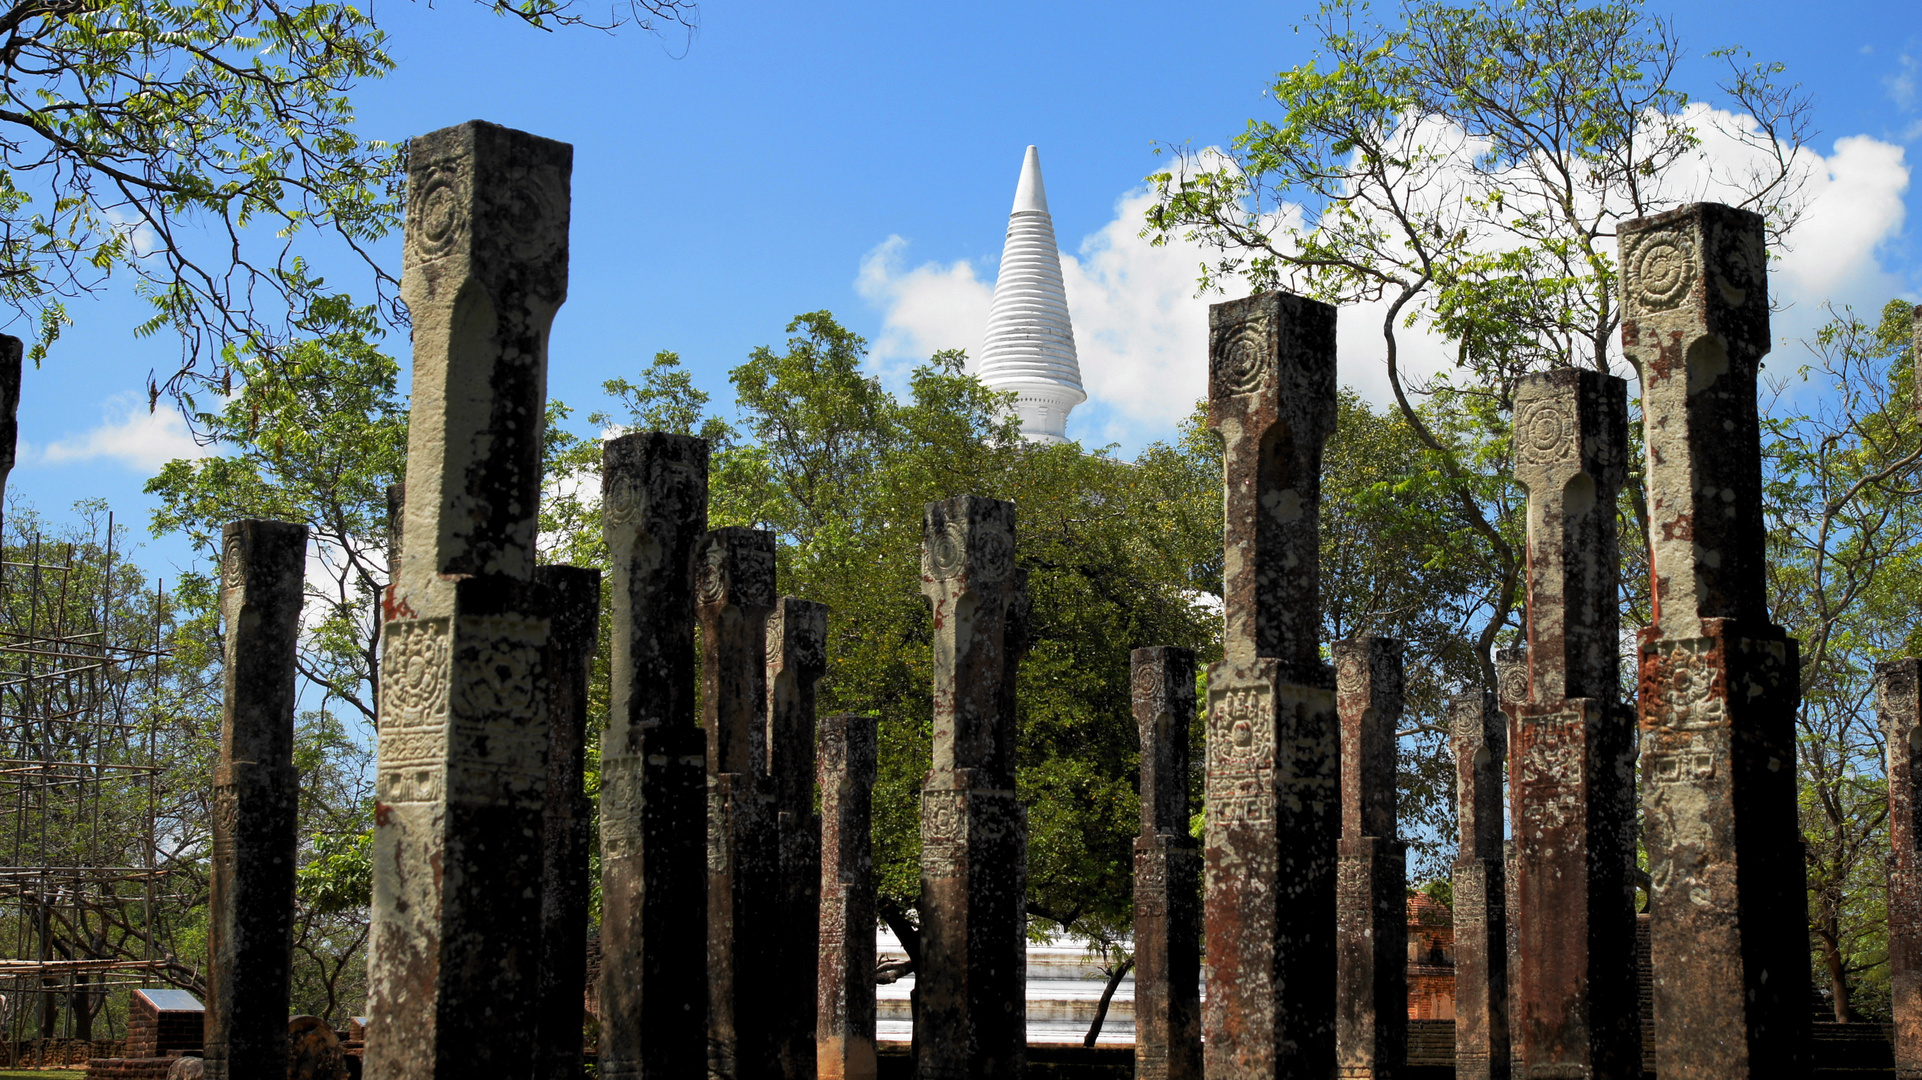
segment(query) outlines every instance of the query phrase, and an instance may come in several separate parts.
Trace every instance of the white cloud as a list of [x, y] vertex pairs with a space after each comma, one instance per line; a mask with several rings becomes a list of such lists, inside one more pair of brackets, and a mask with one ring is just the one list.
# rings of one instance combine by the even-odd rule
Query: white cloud
[[103, 422], [88, 431], [56, 440], [41, 447], [22, 445], [21, 462], [36, 465], [60, 465], [110, 460], [150, 474], [172, 459], [213, 456], [213, 449], [196, 444], [179, 414], [171, 409], [149, 410], [142, 396], [131, 392], [113, 396], [102, 403]]
[[1915, 57], [1905, 54], [1898, 58], [1899, 70], [1883, 77], [1883, 84], [1890, 98], [1900, 108], [1906, 111], [1915, 105], [1917, 97], [1917, 85], [1918, 63]]
[[[1205, 391], [1207, 306], [1222, 296], [1195, 296], [1198, 268], [1208, 254], [1197, 245], [1175, 241], [1157, 249], [1138, 235], [1152, 195], [1138, 188], [1116, 200], [1114, 217], [1067, 254], [1070, 239], [1063, 237], [1063, 273], [1084, 383], [1091, 399], [1070, 420], [1069, 433], [1093, 445], [1116, 441], [1132, 447], [1167, 435]], [[1903, 229], [1909, 171], [1901, 146], [1860, 135], [1838, 139], [1827, 156], [1805, 147], [1794, 162], [1806, 180], [1807, 207], [1772, 275], [1771, 294], [1789, 309], [1774, 320], [1777, 338], [1808, 336], [1823, 317], [1822, 304], [1830, 301], [1872, 311], [1902, 290], [1901, 280], [1878, 262], [1877, 253]], [[883, 330], [873, 354], [884, 370], [923, 359], [939, 348], [963, 347], [977, 357], [992, 294], [993, 271], [965, 261], [907, 266], [907, 240], [893, 235], [864, 256], [856, 284], [860, 295], [883, 311]], [[1664, 194], [1678, 201], [1734, 197], [1735, 185], [1771, 163], [1752, 120], [1696, 105], [1687, 117], [1703, 136], [1700, 156], [1677, 163], [1664, 178]], [[1341, 381], [1378, 406], [1392, 402], [1382, 330], [1387, 304], [1345, 305], [1337, 318]], [[1443, 340], [1398, 326], [1399, 369], [1410, 387], [1453, 365], [1453, 348]], [[1275, 223], [1282, 232], [1301, 220], [1294, 207], [1285, 207]], [[1456, 140], [1465, 161], [1475, 148]], [[1430, 194], [1450, 198], [1443, 184]], [[1491, 248], [1508, 241], [1490, 235]]]

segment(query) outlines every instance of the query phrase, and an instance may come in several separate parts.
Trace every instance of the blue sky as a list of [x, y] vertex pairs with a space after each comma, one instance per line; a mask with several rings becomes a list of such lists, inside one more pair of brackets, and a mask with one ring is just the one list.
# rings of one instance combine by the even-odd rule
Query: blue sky
[[[536, 31], [457, 0], [432, 6], [384, 1], [375, 8], [399, 70], [359, 91], [360, 126], [368, 137], [395, 139], [476, 117], [571, 142], [575, 148], [571, 291], [553, 330], [550, 394], [587, 412], [601, 404], [600, 382], [634, 372], [659, 348], [678, 351], [719, 401], [729, 400], [725, 373], [758, 344], [779, 344], [793, 315], [826, 307], [875, 344], [877, 370], [892, 374], [939, 346], [970, 346], [980, 327], [1024, 146], [1039, 145], [1068, 281], [1092, 401], [1077, 412], [1069, 433], [1129, 450], [1171, 433], [1170, 419], [1200, 392], [1201, 342], [1190, 255], [1148, 251], [1136, 240], [1140, 179], [1155, 168], [1154, 142], [1224, 143], [1264, 109], [1263, 88], [1276, 71], [1308, 60], [1310, 40], [1293, 32], [1301, 3], [793, 4], [707, 0], [695, 35]], [[1786, 264], [1796, 305], [1777, 331], [1793, 331], [1824, 296], [1869, 308], [1922, 287], [1922, 262], [1911, 250], [1909, 163], [1922, 142], [1922, 36], [1909, 3], [1765, 3], [1654, 5], [1695, 53], [1730, 43], [1782, 62], [1815, 96], [1824, 209]], [[56, 518], [75, 498], [102, 497], [142, 529], [148, 569], [167, 578], [192, 558], [178, 541], [144, 539], [149, 502], [138, 490], [160, 459], [190, 450], [177, 421], [145, 414], [145, 376], [175, 358], [171, 342], [132, 338], [142, 307], [124, 294], [71, 304], [76, 323], [24, 388], [15, 490]], [[1344, 378], [1371, 394], [1380, 378], [1367, 357], [1343, 352]], [[1713, 103], [1714, 69], [1699, 60], [1680, 82]]]

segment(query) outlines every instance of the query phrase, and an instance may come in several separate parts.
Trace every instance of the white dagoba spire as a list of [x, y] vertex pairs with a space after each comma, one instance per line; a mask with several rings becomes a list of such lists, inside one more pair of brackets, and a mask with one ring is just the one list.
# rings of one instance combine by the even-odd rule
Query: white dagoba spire
[[1053, 227], [1047, 205], [1037, 149], [1032, 145], [1027, 148], [1010, 218], [978, 371], [981, 381], [995, 390], [1015, 392], [1022, 436], [1030, 441], [1048, 443], [1066, 442], [1065, 421], [1073, 407], [1085, 401]]

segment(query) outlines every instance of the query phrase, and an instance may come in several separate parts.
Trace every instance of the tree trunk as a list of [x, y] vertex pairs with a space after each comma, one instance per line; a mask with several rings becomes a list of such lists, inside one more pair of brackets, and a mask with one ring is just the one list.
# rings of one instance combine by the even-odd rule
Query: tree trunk
[[1096, 1044], [1113, 996], [1122, 980], [1134, 964], [1134, 958], [1131, 956], [1114, 968], [1099, 1000], [1092, 1024], [1084, 1039], [1084, 1048], [1093, 1048]]
[[1854, 1023], [1858, 1019], [1852, 1008], [1844, 963], [1840, 953], [1838, 920], [1834, 912], [1825, 903], [1822, 917], [1824, 925], [1818, 933], [1824, 964], [1830, 987], [1835, 1023]]

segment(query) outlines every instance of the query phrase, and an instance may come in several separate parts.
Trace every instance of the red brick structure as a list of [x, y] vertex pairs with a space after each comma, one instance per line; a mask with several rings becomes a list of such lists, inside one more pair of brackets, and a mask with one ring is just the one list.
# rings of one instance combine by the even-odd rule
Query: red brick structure
[[204, 1048], [205, 1010], [201, 1002], [191, 994], [181, 990], [149, 988], [132, 990], [128, 1019], [128, 1033], [123, 1057], [88, 1060], [87, 1080], [164, 1080], [175, 1059], [188, 1053], [198, 1056]]
[[1449, 909], [1431, 897], [1418, 894], [1407, 900], [1407, 945], [1408, 1019], [1413, 1020], [1453, 1020], [1455, 1016], [1455, 974], [1452, 918]]

